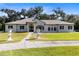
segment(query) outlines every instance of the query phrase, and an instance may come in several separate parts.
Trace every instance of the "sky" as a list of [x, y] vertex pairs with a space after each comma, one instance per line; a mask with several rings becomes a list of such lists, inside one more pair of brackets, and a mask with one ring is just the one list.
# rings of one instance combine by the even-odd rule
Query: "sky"
[[[52, 14], [53, 13], [52, 10], [59, 7], [62, 9], [63, 9], [64, 12], [68, 14], [78, 14], [79, 16], [79, 3], [0, 3], [0, 10], [2, 8], [6, 8], [13, 9], [17, 11], [19, 11], [23, 8], [28, 10], [29, 8], [38, 6], [42, 6], [44, 10], [43, 13]], [[4, 13], [0, 12], [0, 16], [7, 15]]]

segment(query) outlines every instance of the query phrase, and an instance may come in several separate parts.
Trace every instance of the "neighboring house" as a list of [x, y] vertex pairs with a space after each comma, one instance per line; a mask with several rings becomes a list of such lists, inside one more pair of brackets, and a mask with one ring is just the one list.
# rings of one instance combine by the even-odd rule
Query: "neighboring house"
[[8, 29], [13, 29], [13, 32], [36, 32], [38, 28], [42, 31], [40, 32], [73, 32], [74, 30], [74, 23], [70, 23], [62, 21], [54, 20], [39, 20], [31, 18], [26, 18], [28, 19], [24, 19], [11, 22], [5, 24], [5, 30], [6, 32], [10, 30]]

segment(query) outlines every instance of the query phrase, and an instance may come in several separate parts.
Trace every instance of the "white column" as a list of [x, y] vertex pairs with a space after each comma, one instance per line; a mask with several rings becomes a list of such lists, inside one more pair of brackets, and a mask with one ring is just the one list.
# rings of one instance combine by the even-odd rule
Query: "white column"
[[44, 25], [44, 32], [48, 32], [48, 26], [46, 25]]
[[29, 23], [27, 23], [27, 30], [29, 33]]
[[36, 32], [36, 24], [34, 24], [34, 32]]

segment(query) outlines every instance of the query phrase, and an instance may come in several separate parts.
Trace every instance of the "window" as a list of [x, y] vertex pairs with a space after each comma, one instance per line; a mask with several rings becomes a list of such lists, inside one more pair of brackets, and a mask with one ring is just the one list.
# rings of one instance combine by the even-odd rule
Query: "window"
[[48, 27], [48, 31], [50, 31], [50, 27]]
[[56, 27], [54, 27], [54, 31], [56, 31]]
[[60, 29], [64, 29], [64, 26], [60, 26]]
[[68, 26], [69, 31], [71, 28], [72, 30], [72, 26]]
[[20, 29], [24, 29], [24, 26], [20, 26]]
[[8, 29], [13, 29], [13, 26], [8, 26]]

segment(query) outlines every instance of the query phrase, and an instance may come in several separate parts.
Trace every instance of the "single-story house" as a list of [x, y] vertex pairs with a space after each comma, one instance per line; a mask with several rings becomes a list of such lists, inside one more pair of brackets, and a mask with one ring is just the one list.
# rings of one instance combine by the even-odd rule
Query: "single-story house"
[[8, 32], [11, 28], [13, 32], [36, 32], [38, 28], [39, 28], [41, 32], [73, 32], [74, 30], [74, 23], [71, 23], [57, 20], [40, 20], [31, 18], [28, 18], [24, 19], [11, 22], [5, 23], [5, 31]]

